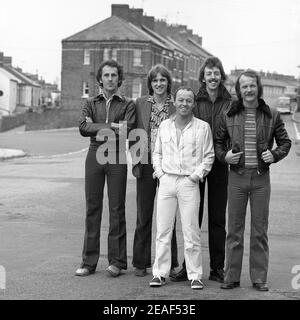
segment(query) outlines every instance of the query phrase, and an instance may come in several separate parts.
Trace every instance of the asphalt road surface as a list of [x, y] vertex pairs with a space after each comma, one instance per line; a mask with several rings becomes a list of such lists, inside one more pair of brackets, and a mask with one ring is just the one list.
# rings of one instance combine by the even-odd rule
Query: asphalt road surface
[[[134, 276], [132, 264], [132, 249], [136, 215], [135, 192], [135, 181], [129, 169], [126, 206], [127, 230], [128, 268], [119, 278], [108, 278], [104, 273], [107, 263], [108, 205], [105, 197], [101, 235], [101, 255], [96, 273], [88, 277], [82, 278], [73, 275], [80, 263], [84, 229], [85, 208], [84, 195], [84, 164], [88, 139], [80, 137], [77, 129], [41, 132], [23, 132], [21, 128], [0, 134], [0, 147], [24, 149], [31, 156], [0, 162], [0, 266], [2, 285], [0, 289], [0, 299], [11, 300], [27, 299], [55, 300], [53, 299], [122, 300], [189, 300], [258, 299], [287, 300], [300, 299], [300, 279], [296, 278], [300, 270], [300, 158], [296, 153], [300, 146], [294, 143], [288, 157], [271, 168], [271, 180], [272, 188], [269, 225], [270, 262], [269, 269], [269, 292], [261, 293], [252, 289], [248, 267], [249, 253], [249, 212], [248, 210], [241, 288], [230, 290], [221, 290], [218, 283], [208, 280], [209, 270], [207, 231], [207, 214], [205, 210], [202, 232], [202, 244], [205, 288], [201, 291], [192, 291], [188, 282], [175, 283], [170, 281], [163, 288], [150, 288], [148, 284], [151, 279], [150, 268], [147, 276], [142, 278]], [[183, 248], [180, 222], [177, 226], [180, 262], [182, 262]], [[291, 138], [295, 141], [295, 131], [288, 115], [284, 119]], [[155, 222], [153, 223], [153, 240], [155, 236]], [[154, 260], [154, 240], [151, 253]], [[5, 277], [5, 290], [3, 284], [3, 273]], [[293, 268], [298, 273], [292, 273]]]

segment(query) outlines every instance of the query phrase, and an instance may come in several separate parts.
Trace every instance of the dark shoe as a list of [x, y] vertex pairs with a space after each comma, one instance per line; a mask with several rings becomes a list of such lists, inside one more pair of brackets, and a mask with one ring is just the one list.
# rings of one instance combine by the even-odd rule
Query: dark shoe
[[150, 287], [160, 287], [166, 284], [166, 279], [164, 277], [156, 276], [149, 282]]
[[143, 269], [137, 268], [135, 268], [135, 275], [139, 277], [142, 277], [146, 276], [147, 272], [146, 268], [141, 268]]
[[77, 269], [75, 273], [76, 276], [82, 276], [80, 277], [88, 276], [94, 273], [95, 271], [96, 270], [92, 270], [86, 267], [81, 267]]
[[105, 270], [107, 274], [108, 275], [114, 277], [116, 277], [120, 275], [121, 271], [119, 268], [113, 265], [111, 265]]
[[239, 281], [237, 282], [225, 282], [222, 284], [221, 284], [220, 288], [225, 289], [232, 289], [236, 288], [240, 286], [240, 282]]
[[269, 289], [267, 283], [253, 283], [253, 288], [257, 290], [258, 291], [269, 291]]
[[186, 269], [184, 268], [182, 268], [179, 272], [171, 276], [170, 274], [170, 277], [171, 281], [179, 282], [180, 281], [186, 281], [188, 280], [187, 275]]
[[222, 283], [224, 282], [224, 273], [223, 269], [213, 269], [215, 270], [211, 270], [210, 273], [209, 280], [216, 281]]
[[202, 290], [204, 286], [201, 280], [192, 280], [191, 283], [191, 289], [196, 290]]
[[172, 278], [177, 275], [176, 274], [176, 273], [175, 269], [171, 268], [173, 269], [170, 269], [169, 277]]

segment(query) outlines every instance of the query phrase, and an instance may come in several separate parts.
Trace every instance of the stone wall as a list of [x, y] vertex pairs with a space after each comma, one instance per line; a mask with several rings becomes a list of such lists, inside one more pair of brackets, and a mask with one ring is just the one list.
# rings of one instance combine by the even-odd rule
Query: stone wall
[[45, 111], [41, 113], [35, 112], [27, 113], [25, 119], [25, 131], [38, 130], [42, 130], [73, 127], [78, 127], [78, 120], [80, 115], [80, 111], [74, 110], [55, 109], [51, 109]]
[[21, 114], [6, 115], [1, 117], [3, 118], [0, 118], [0, 132], [2, 132], [15, 128], [24, 124], [24, 122], [25, 114]]

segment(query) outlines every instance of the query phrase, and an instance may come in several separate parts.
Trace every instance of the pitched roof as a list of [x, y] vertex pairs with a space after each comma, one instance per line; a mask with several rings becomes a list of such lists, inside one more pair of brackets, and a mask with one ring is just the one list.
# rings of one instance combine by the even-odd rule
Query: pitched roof
[[176, 40], [170, 37], [171, 36], [166, 36], [166, 37], [168, 40], [169, 41], [175, 45], [177, 46], [175, 47], [177, 47], [187, 54], [191, 54], [191, 52], [186, 49], [188, 48], [186, 48], [181, 44], [176, 41], [174, 41]]
[[182, 53], [188, 53], [186, 50], [175, 42], [170, 40], [166, 38], [168, 37], [164, 37], [156, 32], [150, 29], [143, 25], [141, 27], [143, 31], [147, 32], [149, 35], [157, 39], [161, 42], [167, 47], [171, 50], [176, 50], [181, 52]]
[[9, 78], [9, 79], [14, 81], [18, 83], [22, 83], [22, 81], [18, 78], [15, 76], [5, 68], [4, 67], [3, 65], [0, 65], [0, 72]]
[[147, 39], [148, 37], [148, 41], [150, 41], [160, 46], [165, 49], [169, 49], [170, 51], [170, 47], [167, 46], [165, 42], [151, 34], [148, 33], [144, 30], [143, 30], [135, 25], [129, 22], [128, 23], [131, 27], [132, 28], [139, 32], [139, 33], [144, 35]]
[[38, 87], [40, 87], [40, 85], [31, 79], [26, 76], [22, 73], [15, 69], [14, 67], [3, 65], [2, 68], [12, 75], [24, 84], [31, 86]]
[[184, 50], [190, 54], [197, 56], [201, 56], [205, 58], [212, 55], [209, 52], [202, 48], [202, 46], [192, 39], [185, 36], [183, 36], [177, 33], [170, 33], [170, 35], [166, 35], [166, 38], [174, 44], [183, 50]]
[[106, 41], [117, 40], [122, 41], [123, 40], [130, 41], [138, 41], [153, 42], [161, 46], [165, 46], [162, 42], [152, 37], [142, 30], [134, 25], [116, 16], [112, 16], [90, 27], [67, 38], [62, 41]]
[[206, 56], [211, 56], [213, 55], [206, 50], [198, 43], [193, 39], [192, 38], [188, 38], [188, 41], [192, 43], [196, 48], [197, 46], [198, 51], [199, 49], [201, 53]]
[[115, 16], [112, 16], [71, 36], [62, 40], [63, 42], [84, 41], [124, 41], [151, 42], [167, 50], [176, 50], [182, 53], [205, 57], [212, 55], [204, 49], [196, 42], [193, 39], [184, 37], [178, 34], [174, 34], [166, 36], [163, 35], [158, 32], [151, 30], [145, 26], [138, 27], [130, 22], [126, 21], [119, 17]]

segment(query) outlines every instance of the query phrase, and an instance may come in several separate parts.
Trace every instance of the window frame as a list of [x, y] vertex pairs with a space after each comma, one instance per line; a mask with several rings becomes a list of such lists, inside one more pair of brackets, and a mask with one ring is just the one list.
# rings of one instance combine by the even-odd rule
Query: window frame
[[86, 65], [90, 65], [91, 59], [91, 50], [89, 49], [84, 49], [84, 55], [83, 64]]
[[[135, 67], [139, 67], [143, 66], [142, 61], [142, 49], [138, 48], [137, 49], [133, 49], [133, 66]], [[137, 54], [138, 52], [138, 56]]]
[[89, 82], [87, 81], [83, 81], [82, 86], [82, 98], [88, 98], [89, 96], [90, 91]]

